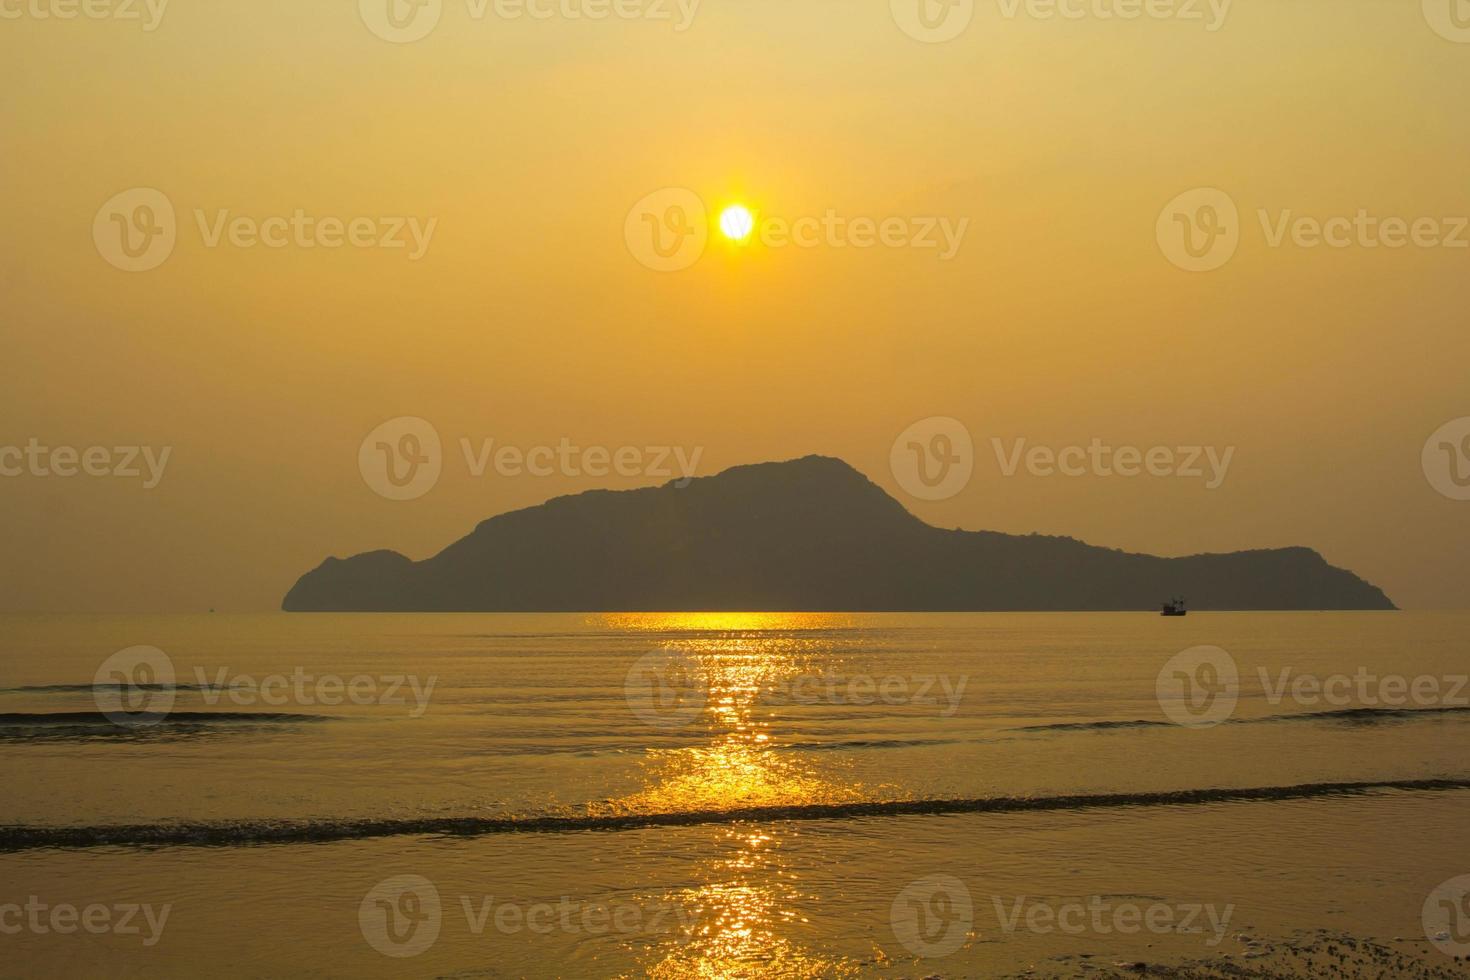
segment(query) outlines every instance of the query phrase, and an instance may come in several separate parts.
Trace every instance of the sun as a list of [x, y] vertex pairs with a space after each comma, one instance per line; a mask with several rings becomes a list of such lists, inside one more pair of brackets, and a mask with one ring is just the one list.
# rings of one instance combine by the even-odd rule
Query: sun
[[736, 242], [741, 242], [748, 238], [754, 229], [754, 216], [748, 208], [741, 204], [734, 204], [727, 207], [721, 214], [719, 220], [720, 229], [726, 238]]

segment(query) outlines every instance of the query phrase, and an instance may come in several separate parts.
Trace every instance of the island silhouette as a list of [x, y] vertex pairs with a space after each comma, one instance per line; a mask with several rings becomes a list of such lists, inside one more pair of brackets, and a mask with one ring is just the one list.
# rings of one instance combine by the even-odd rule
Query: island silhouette
[[840, 459], [810, 455], [800, 459], [740, 466], [686, 483], [622, 491], [593, 490], [492, 517], [433, 557], [417, 562], [387, 549], [325, 562], [300, 578], [282, 602], [290, 612], [913, 611], [1157, 611], [1162, 598], [1186, 594], [1195, 610], [1390, 610], [1396, 607], [1381, 590], [1304, 546], [1169, 558], [1099, 547], [1068, 537], [941, 529], [925, 523], [865, 476]]

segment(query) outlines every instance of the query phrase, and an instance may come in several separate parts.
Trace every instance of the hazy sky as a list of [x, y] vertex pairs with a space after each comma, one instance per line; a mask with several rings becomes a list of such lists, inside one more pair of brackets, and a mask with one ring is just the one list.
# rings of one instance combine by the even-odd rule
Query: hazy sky
[[[1224, 11], [1186, 0], [1125, 20], [1130, 0], [1072, 0], [1079, 17], [1044, 16], [1051, 7], [982, 0], [958, 37], [932, 44], [902, 1], [764, 0], [619, 0], [622, 16], [572, 18], [541, 0], [542, 17], [445, 0], [432, 32], [406, 44], [372, 1], [174, 0], [163, 8], [89, 0], [105, 18], [56, 19], [67, 0], [0, 0], [0, 220], [0, 447], [107, 447], [112, 468], [114, 446], [170, 450], [156, 487], [141, 476], [56, 476], [0, 452], [0, 608], [58, 610], [268, 609], [321, 558], [384, 547], [425, 558], [491, 515], [578, 490], [663, 483], [659, 475], [472, 475], [460, 445], [702, 448], [698, 472], [816, 452], [843, 457], [939, 526], [1072, 535], [1097, 544], [1169, 555], [1302, 544], [1365, 576], [1405, 607], [1470, 606], [1470, 503], [1435, 489], [1421, 457], [1430, 433], [1470, 414], [1470, 247], [1467, 156], [1470, 30], [1419, 0], [1241, 0]], [[762, 230], [742, 247], [714, 238], [692, 267], [658, 273], [628, 240], [642, 225], [635, 203], [667, 187], [692, 190], [715, 214], [736, 200], [756, 211]], [[1050, 447], [1234, 447], [1224, 482], [1177, 476], [1004, 474], [993, 441]], [[409, 502], [384, 499], [359, 470], [359, 446], [378, 424], [403, 415], [427, 419], [442, 440], [442, 472], [432, 490]], [[910, 424], [937, 415], [961, 420], [974, 440], [973, 479], [945, 500], [916, 500], [890, 468], [890, 447]], [[1218, 188], [1239, 214], [1214, 213], [1239, 244], [1214, 271], [1186, 271], [1171, 260], [1169, 202], [1194, 188]], [[151, 271], [127, 272], [119, 235], [164, 227], [133, 188], [157, 190], [175, 210], [174, 251]], [[771, 222], [831, 216], [810, 245], [770, 241]], [[1434, 219], [1398, 249], [1379, 241], [1382, 219]], [[1358, 218], [1326, 246], [1293, 219]], [[357, 245], [328, 248], [330, 219], [361, 219]], [[854, 218], [889, 227], [889, 242], [854, 248]], [[914, 247], [926, 226], [958, 230], [958, 249]], [[1209, 217], [1197, 196], [1184, 200], [1201, 236]], [[244, 216], [282, 247], [252, 246]], [[400, 225], [405, 248], [369, 248]]]

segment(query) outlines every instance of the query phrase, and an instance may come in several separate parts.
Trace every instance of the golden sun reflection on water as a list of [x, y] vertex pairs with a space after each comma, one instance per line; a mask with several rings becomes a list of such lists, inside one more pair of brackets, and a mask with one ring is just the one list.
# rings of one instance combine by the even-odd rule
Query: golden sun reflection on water
[[859, 965], [846, 957], [825, 956], [795, 937], [808, 920], [798, 909], [817, 901], [817, 895], [802, 890], [797, 876], [781, 858], [781, 832], [732, 827], [725, 836], [740, 843], [733, 855], [700, 865], [696, 873], [706, 883], [666, 896], [686, 911], [694, 925], [692, 934], [680, 937], [674, 945], [653, 951], [659, 957], [646, 965], [646, 975], [657, 980], [682, 980], [688, 978], [779, 977], [805, 978], [857, 976]]
[[590, 617], [588, 622], [611, 630], [630, 632], [669, 632], [700, 631], [712, 633], [753, 631], [802, 631], [848, 629], [857, 627], [857, 620], [849, 614], [761, 612], [746, 612], [608, 613]]
[[846, 628], [852, 619], [830, 614], [792, 613], [679, 613], [675, 614], [621, 614], [597, 618], [604, 625], [631, 632], [664, 634], [661, 642], [695, 670], [703, 686], [704, 708], [686, 727], [702, 744], [674, 749], [650, 749], [644, 759], [644, 788], [598, 807], [611, 812], [664, 812], [847, 802], [863, 798], [864, 788], [832, 767], [820, 771], [809, 759], [777, 753], [771, 723], [776, 712], [766, 695], [803, 675], [837, 668], [841, 655], [824, 631]]
[[[632, 633], [663, 634], [660, 641], [695, 665], [705, 687], [705, 709], [686, 728], [701, 744], [679, 748], [649, 750], [644, 761], [643, 787], [603, 805], [610, 812], [670, 812], [846, 802], [864, 799], [865, 788], [831, 764], [821, 769], [806, 756], [786, 755], [778, 751], [772, 704], [762, 702], [765, 694], [804, 673], [834, 669], [841, 654], [826, 631], [851, 628], [852, 617], [820, 614], [750, 613], [622, 614], [598, 618], [599, 625]], [[657, 958], [647, 965], [647, 975], [658, 978], [795, 977], [851, 976], [860, 971], [849, 959], [825, 957], [798, 938], [806, 918], [800, 910], [819, 900], [801, 890], [796, 876], [780, 857], [782, 838], [796, 834], [790, 827], [757, 829], [746, 824], [723, 831], [738, 846], [726, 856], [696, 865], [696, 884], [664, 896], [694, 916], [694, 933], [650, 952]]]
[[793, 806], [811, 803], [856, 802], [864, 797], [859, 785], [846, 783], [796, 762], [781, 759], [758, 746], [726, 742], [716, 746], [653, 752], [647, 764], [648, 780], [647, 788], [608, 803], [608, 813], [680, 812], [694, 810]]

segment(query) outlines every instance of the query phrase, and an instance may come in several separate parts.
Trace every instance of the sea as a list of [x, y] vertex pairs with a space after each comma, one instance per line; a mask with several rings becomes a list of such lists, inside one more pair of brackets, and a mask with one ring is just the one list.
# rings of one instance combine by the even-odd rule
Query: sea
[[0, 617], [0, 976], [277, 977], [911, 977], [1080, 976], [1155, 969], [1248, 969], [1333, 943], [1374, 944], [1430, 975], [1463, 975], [1470, 952], [1470, 613], [1194, 613], [1180, 619], [1148, 614], [843, 614], [839, 613], [25, 616]]

